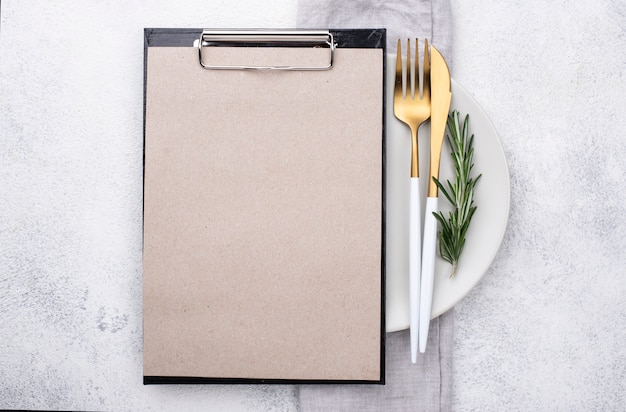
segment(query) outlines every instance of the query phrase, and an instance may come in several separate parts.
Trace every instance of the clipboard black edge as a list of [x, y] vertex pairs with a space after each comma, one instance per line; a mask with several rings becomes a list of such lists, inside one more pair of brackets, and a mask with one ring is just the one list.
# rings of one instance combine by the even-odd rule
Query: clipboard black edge
[[272, 384], [291, 385], [312, 384], [331, 385], [338, 384], [342, 385], [351, 384], [356, 384], [360, 385], [365, 384], [369, 385], [374, 384], [384, 384], [377, 380], [328, 380], [306, 379], [274, 379], [240, 378], [217, 378], [209, 377], [175, 376], [143, 376], [143, 385], [168, 385], [173, 384], [178, 385], [183, 384], [187, 385], [216, 384], [229, 384], [237, 385], [260, 384]]
[[[145, 48], [150, 47], [191, 47], [195, 40], [199, 39], [203, 29], [195, 28], [144, 28]], [[328, 29], [333, 34], [336, 47], [341, 48], [384, 48], [386, 39], [386, 29]]]
[[[381, 117], [382, 125], [382, 161], [381, 254], [381, 312], [380, 373], [379, 380], [318, 380], [274, 379], [222, 378], [204, 377], [150, 376], [144, 374], [143, 385], [162, 384], [372, 384], [385, 385], [386, 317], [386, 172], [386, 69], [386, 28], [378, 29], [331, 29], [337, 48], [367, 48], [382, 49], [382, 91], [383, 101]], [[143, 120], [142, 193], [142, 252], [143, 250], [143, 217], [145, 202], [145, 146], [147, 81], [147, 56], [149, 47], [191, 47], [194, 41], [200, 37], [203, 29], [193, 28], [144, 28], [144, 69], [143, 92]]]
[[386, 72], [387, 68], [386, 49], [386, 29], [381, 29], [380, 34], [381, 38], [378, 41], [383, 51], [382, 56], [382, 86], [382, 93], [383, 99], [381, 119], [382, 123], [382, 136], [381, 143], [382, 147], [381, 172], [382, 176], [381, 201], [381, 297], [381, 342], [380, 367], [381, 373], [379, 385], [385, 385], [386, 357], [386, 274], [386, 181], [387, 159], [386, 148], [387, 136], [386, 129], [387, 97]]

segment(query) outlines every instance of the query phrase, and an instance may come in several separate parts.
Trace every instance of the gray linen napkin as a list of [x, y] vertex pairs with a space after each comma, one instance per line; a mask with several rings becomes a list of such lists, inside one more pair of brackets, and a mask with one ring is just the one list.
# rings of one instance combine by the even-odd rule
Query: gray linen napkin
[[[425, 354], [418, 356], [417, 364], [410, 363], [409, 336], [408, 331], [389, 333], [386, 338], [386, 385], [302, 385], [298, 388], [300, 410], [304, 412], [311, 411], [449, 411], [451, 403], [453, 333], [454, 315], [452, 309], [431, 322], [427, 349]], [[447, 63], [451, 66], [451, 13], [449, 0], [299, 0], [297, 22], [298, 28], [387, 28], [387, 52], [396, 53], [397, 38], [410, 38], [429, 39], [446, 57]]]

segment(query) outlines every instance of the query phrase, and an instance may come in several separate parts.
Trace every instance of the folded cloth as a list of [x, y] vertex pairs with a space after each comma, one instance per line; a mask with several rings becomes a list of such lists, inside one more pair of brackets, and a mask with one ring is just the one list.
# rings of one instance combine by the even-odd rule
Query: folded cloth
[[417, 38], [421, 39], [426, 38], [439, 49], [446, 58], [449, 66], [451, 53], [451, 12], [449, 0], [299, 0], [297, 16], [297, 27], [302, 28], [387, 28], [388, 53], [396, 53], [397, 39]]
[[[419, 355], [417, 364], [410, 363], [409, 331], [389, 333], [386, 337], [386, 382], [385, 386], [367, 385], [302, 385], [298, 387], [299, 405], [301, 411], [449, 411], [451, 403], [453, 332], [454, 314], [451, 310], [431, 322], [426, 354]], [[387, 28], [387, 52], [396, 53], [397, 39], [419, 38], [421, 42], [425, 37], [439, 49], [446, 58], [448, 65], [451, 65], [451, 13], [449, 0], [299, 0], [297, 22], [298, 28]]]
[[358, 411], [362, 412], [373, 411], [451, 411], [451, 388], [453, 332], [453, 315], [450, 311], [431, 322], [427, 350], [425, 354], [419, 356], [416, 365], [410, 362], [409, 337], [408, 331], [389, 333], [386, 338], [386, 382], [385, 386], [371, 385], [302, 385], [298, 387], [299, 410], [303, 412], [316, 411]]

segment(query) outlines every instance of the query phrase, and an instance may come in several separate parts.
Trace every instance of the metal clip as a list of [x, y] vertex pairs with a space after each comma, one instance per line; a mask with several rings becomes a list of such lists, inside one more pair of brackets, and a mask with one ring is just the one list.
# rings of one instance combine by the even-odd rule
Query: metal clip
[[[252, 30], [203, 30], [199, 39], [194, 42], [199, 52], [199, 63], [204, 69], [221, 70], [288, 70], [295, 71], [330, 70], [333, 65], [335, 46], [333, 35], [330, 31], [312, 30], [286, 30], [274, 31]], [[208, 47], [217, 47], [226, 45], [243, 46], [253, 45], [258, 46], [301, 47], [305, 46], [312, 47], [324, 46], [329, 48], [329, 64], [318, 66], [254, 66], [232, 65], [218, 65], [206, 64], [203, 58], [203, 50]]]

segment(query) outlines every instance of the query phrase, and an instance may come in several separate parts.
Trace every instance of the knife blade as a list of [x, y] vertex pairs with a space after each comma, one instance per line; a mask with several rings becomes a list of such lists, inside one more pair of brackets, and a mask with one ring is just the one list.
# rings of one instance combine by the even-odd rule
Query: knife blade
[[439, 51], [431, 44], [431, 69], [430, 73], [431, 89], [431, 133], [430, 170], [428, 184], [428, 195], [426, 201], [424, 231], [422, 247], [422, 261], [420, 295], [419, 346], [421, 354], [425, 352], [427, 341], [431, 314], [434, 278], [436, 248], [437, 242], [437, 221], [433, 214], [438, 212], [438, 188], [433, 179], [439, 177], [440, 161], [442, 148], [451, 99], [451, 82], [449, 69], [445, 60]]

